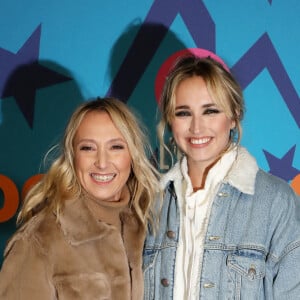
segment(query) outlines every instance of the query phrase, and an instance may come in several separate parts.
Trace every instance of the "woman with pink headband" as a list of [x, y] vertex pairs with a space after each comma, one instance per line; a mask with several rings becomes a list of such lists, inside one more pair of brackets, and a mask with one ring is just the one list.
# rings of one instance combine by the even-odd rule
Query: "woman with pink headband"
[[[214, 299], [299, 299], [300, 291], [300, 202], [288, 183], [260, 169], [252, 156], [240, 143], [242, 131], [241, 124], [244, 113], [244, 102], [241, 88], [230, 72], [220, 63], [211, 57], [202, 58], [192, 55], [181, 57], [172, 68], [166, 79], [160, 101], [161, 120], [158, 126], [158, 133], [161, 144], [169, 153], [180, 154], [178, 160], [171, 170], [164, 175], [161, 181], [163, 203], [158, 204], [159, 218], [157, 228], [150, 227], [144, 248], [144, 257], [145, 299], [174, 299], [179, 300]], [[172, 135], [170, 146], [164, 140], [168, 129]]]

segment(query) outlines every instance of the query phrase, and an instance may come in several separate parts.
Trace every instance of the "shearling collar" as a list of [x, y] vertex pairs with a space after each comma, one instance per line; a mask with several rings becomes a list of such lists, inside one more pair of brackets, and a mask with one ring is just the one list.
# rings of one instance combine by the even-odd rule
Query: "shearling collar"
[[[255, 180], [257, 172], [259, 168], [254, 157], [250, 155], [248, 151], [244, 147], [238, 146], [232, 149], [231, 151], [236, 151], [236, 158], [233, 163], [227, 174], [223, 180], [223, 183], [227, 183], [233, 186], [242, 192], [248, 194], [254, 194], [255, 186]], [[162, 177], [160, 185], [163, 190], [167, 186], [168, 182], [173, 181], [179, 182], [183, 177], [181, 170], [180, 165], [183, 161], [178, 161], [171, 170]], [[186, 163], [186, 158], [184, 155], [181, 160], [185, 160], [185, 165]]]
[[242, 192], [248, 194], [253, 195], [255, 191], [255, 183], [256, 175], [259, 169], [255, 158], [243, 147], [237, 147], [236, 151], [237, 155], [236, 159], [227, 175], [224, 179], [224, 182], [229, 184], [235, 187]]

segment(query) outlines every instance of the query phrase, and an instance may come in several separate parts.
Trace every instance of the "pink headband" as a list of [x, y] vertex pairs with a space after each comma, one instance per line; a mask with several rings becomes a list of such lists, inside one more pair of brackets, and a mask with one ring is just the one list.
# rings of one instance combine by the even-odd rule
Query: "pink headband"
[[158, 103], [160, 98], [160, 97], [163, 87], [165, 80], [170, 69], [178, 57], [188, 54], [193, 54], [199, 57], [210, 57], [215, 60], [222, 64], [224, 68], [228, 71], [229, 71], [229, 69], [222, 59], [212, 52], [204, 49], [198, 48], [187, 48], [174, 53], [162, 64], [157, 74], [155, 82], [155, 96]]

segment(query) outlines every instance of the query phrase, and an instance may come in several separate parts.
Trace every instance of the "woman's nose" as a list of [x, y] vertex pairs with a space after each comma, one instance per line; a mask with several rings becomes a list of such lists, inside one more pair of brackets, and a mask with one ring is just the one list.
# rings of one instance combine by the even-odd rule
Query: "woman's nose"
[[201, 122], [200, 118], [193, 117], [190, 124], [189, 131], [193, 134], [199, 134], [201, 130]]
[[102, 150], [99, 150], [97, 154], [97, 155], [94, 165], [99, 168], [102, 169], [103, 169], [107, 166], [108, 158], [106, 151]]

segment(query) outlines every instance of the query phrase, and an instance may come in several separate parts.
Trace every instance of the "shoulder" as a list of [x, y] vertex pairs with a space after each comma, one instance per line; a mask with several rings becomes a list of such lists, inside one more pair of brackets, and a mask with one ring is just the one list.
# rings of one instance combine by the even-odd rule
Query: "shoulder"
[[297, 195], [289, 184], [289, 183], [278, 177], [264, 171], [260, 169], [257, 174], [255, 186], [255, 193], [254, 198], [260, 199], [258, 205], [260, 205], [261, 209], [266, 209], [266, 205], [269, 212], [273, 219], [276, 219], [276, 216], [282, 220], [286, 220], [291, 218], [296, 220], [300, 214], [300, 197]]
[[[273, 227], [272, 238], [272, 243], [270, 251], [272, 254], [273, 259], [278, 260], [297, 249], [298, 256], [300, 252], [300, 198], [294, 191], [288, 182], [280, 178], [262, 170], [258, 171], [256, 183], [256, 192], [257, 196], [260, 200], [258, 204], [260, 209], [267, 215], [269, 215], [269, 223], [268, 227], [271, 231]], [[268, 207], [266, 209], [265, 202]]]
[[57, 231], [58, 229], [55, 216], [51, 213], [46, 214], [40, 213], [33, 217], [27, 222], [20, 227], [10, 239], [7, 244], [4, 255], [6, 256], [11, 250], [15, 245], [20, 243], [24, 246], [28, 244], [32, 247], [37, 247], [41, 249], [47, 249], [48, 246], [53, 236], [57, 236]]
[[276, 194], [278, 198], [279, 196], [284, 198], [288, 197], [297, 198], [297, 197], [294, 191], [288, 182], [261, 169], [258, 170], [255, 183], [256, 188], [254, 189], [258, 192], [266, 192], [273, 195]]

